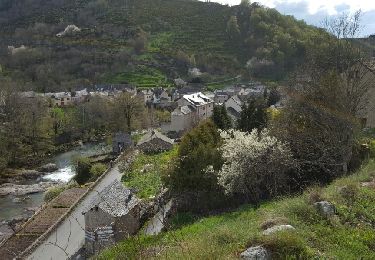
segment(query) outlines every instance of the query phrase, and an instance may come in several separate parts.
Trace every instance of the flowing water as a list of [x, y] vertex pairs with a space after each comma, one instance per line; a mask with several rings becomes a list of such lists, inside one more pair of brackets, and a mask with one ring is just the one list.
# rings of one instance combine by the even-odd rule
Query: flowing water
[[[95, 155], [98, 155], [110, 152], [110, 147], [103, 143], [95, 144], [89, 143], [57, 155], [49, 161], [56, 164], [58, 168], [58, 170], [45, 175], [40, 179], [28, 184], [38, 183], [42, 181], [58, 181], [66, 183], [72, 179], [75, 175], [74, 162], [75, 158], [80, 156], [87, 157]], [[11, 219], [17, 216], [20, 216], [26, 213], [26, 208], [30, 208], [39, 207], [43, 202], [44, 193], [37, 193], [23, 196], [8, 196], [0, 197], [0, 220], [6, 220]]]

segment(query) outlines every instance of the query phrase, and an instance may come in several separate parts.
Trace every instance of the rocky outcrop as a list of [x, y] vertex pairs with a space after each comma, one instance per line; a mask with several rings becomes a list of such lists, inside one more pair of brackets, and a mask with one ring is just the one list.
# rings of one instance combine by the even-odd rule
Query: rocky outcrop
[[59, 184], [58, 182], [43, 182], [39, 183], [30, 185], [20, 185], [9, 183], [7, 183], [0, 185], [0, 196], [12, 195], [16, 196], [20, 196], [24, 195], [37, 193], [46, 191], [49, 188], [55, 186]]
[[43, 173], [48, 173], [58, 170], [58, 168], [56, 164], [52, 163], [47, 163], [49, 164], [46, 164], [38, 168], [37, 170]]
[[336, 210], [335, 206], [331, 203], [327, 201], [321, 201], [319, 202], [314, 203], [314, 205], [317, 210], [322, 216], [326, 217], [330, 217], [336, 214]]
[[81, 32], [81, 29], [75, 25], [68, 25], [65, 29], [65, 30], [55, 35], [58, 37], [61, 37], [69, 35], [71, 35]]
[[167, 229], [170, 220], [176, 211], [175, 205], [173, 200], [170, 200], [169, 202], [162, 207], [161, 208], [157, 214], [150, 220], [146, 227], [144, 231], [145, 235], [156, 235]]
[[277, 232], [282, 231], [293, 231], [296, 229], [293, 226], [289, 225], [276, 225], [278, 226], [274, 226], [265, 230], [262, 234], [265, 235], [270, 235]]
[[271, 259], [271, 255], [264, 247], [260, 246], [254, 246], [256, 247], [251, 247], [249, 248], [240, 255], [241, 257], [241, 259], [250, 260], [267, 260]]

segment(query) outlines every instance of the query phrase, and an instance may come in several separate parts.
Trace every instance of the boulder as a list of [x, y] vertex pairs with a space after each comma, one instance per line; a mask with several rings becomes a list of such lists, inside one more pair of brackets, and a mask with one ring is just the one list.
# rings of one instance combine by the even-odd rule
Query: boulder
[[276, 232], [288, 230], [295, 230], [295, 228], [293, 226], [289, 225], [276, 225], [278, 226], [274, 226], [265, 230], [264, 232], [263, 230], [263, 235], [268, 235], [272, 234]]
[[314, 205], [318, 212], [322, 215], [326, 217], [330, 217], [336, 214], [336, 210], [335, 206], [331, 203], [327, 201], [321, 201], [319, 202], [314, 203]]
[[264, 247], [260, 246], [254, 246], [256, 247], [251, 247], [249, 248], [240, 255], [241, 257], [241, 259], [252, 260], [267, 260], [271, 259], [271, 256], [269, 252]]
[[21, 177], [25, 179], [36, 179], [42, 175], [43, 175], [43, 173], [35, 170], [23, 170], [20, 174]]
[[45, 173], [48, 173], [58, 170], [58, 168], [56, 164], [52, 163], [47, 163], [49, 164], [46, 164], [38, 168], [38, 171]]
[[0, 243], [4, 240], [10, 237], [14, 232], [12, 228], [6, 223], [1, 223], [0, 226]]
[[8, 196], [6, 195], [20, 196], [30, 194], [38, 193], [46, 191], [49, 188], [58, 185], [58, 183], [56, 182], [43, 182], [39, 183], [30, 185], [19, 185], [11, 183], [7, 183], [0, 185], [0, 196]]

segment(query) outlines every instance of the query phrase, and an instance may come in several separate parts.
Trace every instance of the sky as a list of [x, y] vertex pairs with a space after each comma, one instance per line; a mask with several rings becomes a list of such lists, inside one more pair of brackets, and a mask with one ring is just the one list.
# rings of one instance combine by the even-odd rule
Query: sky
[[[352, 13], [360, 9], [362, 12], [361, 23], [362, 27], [359, 37], [368, 36], [375, 33], [375, 0], [258, 0], [250, 2], [258, 2], [266, 6], [277, 9], [280, 13], [294, 16], [298, 19], [304, 20], [309, 24], [320, 26], [322, 21], [327, 17], [333, 17], [343, 13]], [[210, 0], [213, 2], [218, 2], [224, 4], [235, 5], [239, 4], [241, 0]]]

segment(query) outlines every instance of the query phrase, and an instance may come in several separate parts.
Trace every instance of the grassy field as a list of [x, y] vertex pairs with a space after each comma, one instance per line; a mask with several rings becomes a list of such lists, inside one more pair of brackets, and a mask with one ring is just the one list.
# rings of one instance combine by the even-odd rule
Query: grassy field
[[175, 146], [173, 150], [158, 154], [152, 155], [140, 154], [134, 162], [131, 167], [130, 171], [126, 171], [123, 176], [122, 180], [125, 186], [128, 187], [134, 188], [138, 190], [137, 196], [142, 199], [148, 199], [153, 196], [154, 196], [159, 192], [162, 185], [161, 177], [161, 173], [166, 170], [169, 165], [171, 160], [177, 152], [177, 147]]
[[[250, 205], [244, 206], [233, 212], [205, 218], [200, 218], [187, 214], [177, 216], [173, 223], [174, 229], [154, 237], [138, 236], [123, 242], [107, 250], [100, 255], [98, 259], [124, 259], [147, 258], [184, 259], [236, 259], [247, 247], [255, 245], [263, 245], [273, 252], [273, 259], [375, 259], [375, 234], [374, 230], [375, 216], [375, 189], [371, 187], [362, 187], [361, 183], [374, 180], [375, 174], [375, 161], [372, 160], [357, 172], [349, 176], [337, 180], [329, 186], [312, 188], [302, 195], [263, 203], [257, 210]], [[333, 218], [327, 219], [318, 214], [313, 205], [317, 200], [327, 200], [335, 204], [338, 213]], [[264, 227], [273, 222], [279, 224], [290, 224], [295, 227], [296, 231], [282, 232], [267, 236], [261, 234]]]

